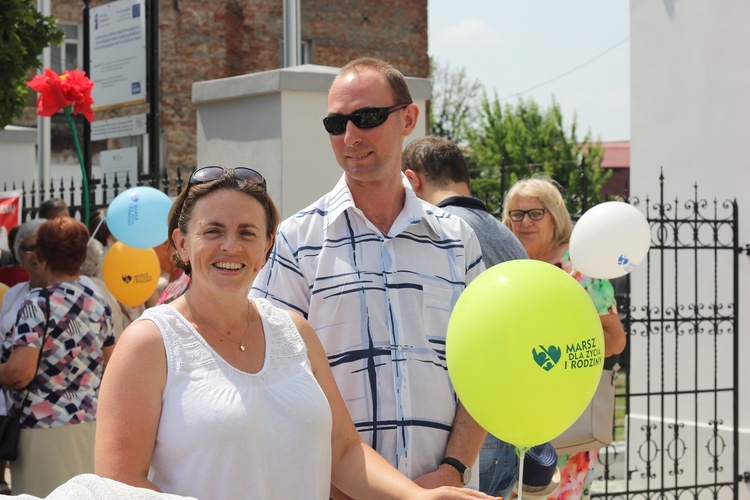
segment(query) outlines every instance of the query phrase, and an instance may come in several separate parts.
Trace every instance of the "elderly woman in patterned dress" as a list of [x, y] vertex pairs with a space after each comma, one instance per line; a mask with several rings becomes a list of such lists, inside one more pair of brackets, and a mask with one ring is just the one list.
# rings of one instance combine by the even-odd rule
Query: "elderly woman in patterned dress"
[[[617, 311], [613, 288], [607, 280], [591, 278], [578, 272], [571, 263], [568, 250], [572, 227], [571, 219], [560, 191], [553, 181], [544, 177], [535, 177], [517, 182], [507, 191], [503, 209], [503, 223], [513, 231], [524, 247], [530, 258], [547, 262], [559, 267], [576, 279], [587, 291], [600, 315], [605, 341], [605, 356], [610, 357], [618, 354], [625, 348], [626, 336]], [[575, 500], [589, 497], [598, 449], [594, 449], [570, 456], [560, 455], [558, 462], [560, 473], [560, 487], [546, 500]]]
[[23, 493], [43, 497], [74, 476], [93, 471], [94, 442], [98, 392], [105, 364], [114, 348], [115, 341], [110, 309], [105, 300], [94, 290], [80, 281], [80, 268], [86, 257], [89, 232], [83, 224], [71, 218], [57, 218], [43, 223], [37, 231], [34, 251], [45, 278], [46, 287], [32, 288], [21, 306], [13, 329], [3, 342], [3, 361], [0, 365], [0, 384], [6, 391], [9, 413], [20, 414], [19, 458], [11, 463], [12, 487], [14, 494]]

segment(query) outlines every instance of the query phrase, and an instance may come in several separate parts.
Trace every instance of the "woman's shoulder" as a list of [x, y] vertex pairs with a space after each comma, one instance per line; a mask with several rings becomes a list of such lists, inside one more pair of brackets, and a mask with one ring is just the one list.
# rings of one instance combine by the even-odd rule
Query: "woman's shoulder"
[[5, 303], [10, 304], [16, 301], [18, 298], [27, 296], [30, 289], [30, 285], [28, 281], [19, 283], [9, 288], [3, 296], [2, 302], [3, 304], [3, 308], [5, 308]]
[[142, 318], [133, 322], [125, 328], [117, 343], [118, 348], [123, 345], [138, 351], [151, 349], [156, 346], [163, 345], [162, 335], [161, 330], [157, 324], [153, 321], [146, 321]]
[[306, 343], [303, 332], [305, 323], [309, 324], [302, 316], [296, 313], [276, 306], [266, 299], [260, 298], [252, 298], [258, 309], [259, 313], [264, 319], [265, 324], [269, 326], [270, 331], [266, 333], [270, 344], [275, 345], [274, 350], [287, 350], [291, 345], [296, 353], [303, 351]]
[[144, 309], [138, 318], [132, 323], [135, 324], [147, 320], [157, 326], [166, 325], [171, 325], [174, 327], [188, 322], [181, 313], [173, 306], [166, 304], [160, 304], [158, 305]]

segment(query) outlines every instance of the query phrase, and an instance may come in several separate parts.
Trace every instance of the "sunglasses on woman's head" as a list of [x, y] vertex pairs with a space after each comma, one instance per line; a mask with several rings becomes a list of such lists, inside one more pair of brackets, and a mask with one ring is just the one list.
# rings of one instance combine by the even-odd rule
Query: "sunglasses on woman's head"
[[189, 180], [188, 187], [220, 179], [226, 172], [233, 172], [238, 179], [252, 182], [260, 185], [266, 189], [266, 181], [262, 175], [255, 170], [248, 167], [236, 167], [227, 169], [221, 166], [208, 166], [197, 170], [192, 174]]
[[383, 124], [388, 119], [389, 115], [398, 110], [407, 107], [411, 103], [406, 103], [382, 108], [364, 108], [356, 110], [349, 115], [337, 114], [328, 116], [323, 119], [323, 123], [326, 130], [330, 135], [342, 135], [346, 130], [347, 122], [350, 121], [357, 127], [361, 129], [373, 128]]

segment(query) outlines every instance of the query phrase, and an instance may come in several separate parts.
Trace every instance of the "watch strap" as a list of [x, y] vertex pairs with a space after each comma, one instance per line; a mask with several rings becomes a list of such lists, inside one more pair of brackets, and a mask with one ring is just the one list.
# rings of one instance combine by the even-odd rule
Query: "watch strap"
[[446, 464], [451, 466], [455, 468], [460, 474], [462, 483], [465, 485], [469, 482], [465, 480], [465, 473], [469, 468], [456, 458], [450, 457], [445, 457], [440, 464]]

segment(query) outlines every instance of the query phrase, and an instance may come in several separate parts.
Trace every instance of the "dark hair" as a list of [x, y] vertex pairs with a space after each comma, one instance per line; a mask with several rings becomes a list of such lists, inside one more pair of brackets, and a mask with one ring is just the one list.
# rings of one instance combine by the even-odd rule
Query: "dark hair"
[[37, 216], [40, 218], [50, 219], [52, 214], [58, 212], [65, 210], [66, 211], [68, 210], [68, 206], [62, 199], [56, 198], [52, 198], [44, 201], [40, 204], [39, 209]]
[[70, 217], [64, 217], [46, 221], [39, 228], [37, 232], [36, 252], [38, 257], [46, 263], [47, 267], [56, 273], [63, 273], [72, 275], [79, 274], [86, 258], [89, 236], [88, 230], [84, 224]]
[[460, 148], [452, 142], [441, 137], [427, 136], [418, 139], [408, 144], [402, 154], [402, 171], [409, 169], [424, 175], [427, 180], [438, 186], [444, 186], [450, 181], [458, 183], [463, 183], [470, 187], [471, 183], [469, 172], [465, 157]]
[[16, 225], [9, 230], [8, 235], [8, 244], [10, 253], [13, 258], [14, 264], [19, 262], [15, 255], [14, 247], [14, 243], [18, 232], [20, 228], [20, 225]]
[[[221, 190], [232, 190], [244, 193], [256, 199], [264, 209], [266, 217], [267, 231], [266, 235], [269, 239], [274, 237], [280, 220], [279, 213], [266, 188], [256, 183], [246, 180], [239, 179], [230, 168], [217, 180], [191, 186], [189, 184], [176, 198], [169, 212], [169, 225], [168, 232], [170, 244], [174, 250], [175, 247], [172, 235], [177, 227], [184, 236], [187, 232], [193, 209], [198, 200], [213, 192]], [[191, 266], [189, 262], [182, 261], [176, 251], [172, 254], [172, 260], [178, 268], [183, 269], [187, 275], [191, 275]], [[270, 247], [265, 259], [270, 256], [271, 250]]]
[[399, 70], [387, 62], [379, 59], [365, 57], [354, 60], [345, 65], [336, 77], [336, 80], [350, 73], [358, 73], [363, 70], [367, 69], [375, 71], [381, 75], [391, 90], [394, 100], [393, 104], [410, 104], [413, 102], [408, 85], [404, 76]]
[[91, 215], [88, 227], [88, 229], [93, 238], [100, 242], [105, 248], [109, 243], [109, 239], [111, 232], [109, 231], [105, 217], [106, 209], [102, 208], [94, 211]]

